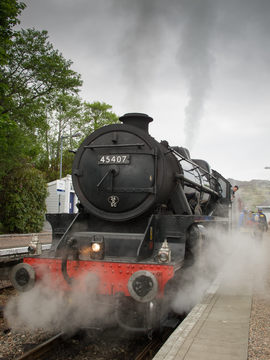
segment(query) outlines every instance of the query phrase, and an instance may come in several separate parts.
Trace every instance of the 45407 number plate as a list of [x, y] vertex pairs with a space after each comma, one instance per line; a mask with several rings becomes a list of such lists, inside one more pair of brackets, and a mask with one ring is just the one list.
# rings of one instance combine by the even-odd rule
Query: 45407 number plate
[[120, 154], [116, 154], [112, 155], [100, 155], [98, 158], [98, 163], [99, 165], [116, 164], [129, 164], [130, 162], [130, 155]]

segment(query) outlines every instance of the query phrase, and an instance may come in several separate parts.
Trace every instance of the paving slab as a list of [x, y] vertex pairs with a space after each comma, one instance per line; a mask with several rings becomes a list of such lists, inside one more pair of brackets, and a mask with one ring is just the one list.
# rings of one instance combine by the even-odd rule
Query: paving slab
[[215, 291], [209, 291], [205, 296], [201, 303], [196, 306], [182, 323], [175, 331], [156, 355], [153, 360], [246, 360], [248, 352], [249, 323], [252, 303], [252, 291], [248, 281], [247, 285], [237, 291], [226, 291], [226, 287], [221, 286], [217, 286]]

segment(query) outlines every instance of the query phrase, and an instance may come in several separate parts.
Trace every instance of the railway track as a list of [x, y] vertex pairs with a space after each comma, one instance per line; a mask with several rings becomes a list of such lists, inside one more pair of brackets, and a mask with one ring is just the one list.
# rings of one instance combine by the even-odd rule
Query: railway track
[[159, 338], [155, 338], [157, 339], [152, 339], [140, 352], [135, 358], [134, 360], [149, 360], [153, 358], [162, 345], [164, 341]]
[[[40, 360], [53, 358], [53, 351], [62, 344], [66, 341], [65, 335], [62, 333], [60, 333], [38, 345], [24, 354], [16, 358], [15, 360]], [[161, 338], [157, 338], [148, 342], [139, 353], [133, 357], [132, 354], [126, 355], [131, 357], [128, 359], [141, 360], [149, 360], [153, 358], [153, 357], [163, 344], [164, 340], [161, 340]], [[91, 356], [93, 360], [95, 359], [95, 355]], [[97, 353], [97, 359], [99, 356]]]
[[[122, 354], [126, 353], [125, 359], [134, 360], [151, 360], [161, 347], [162, 345], [170, 335], [173, 330], [172, 328], [165, 330], [162, 335], [158, 334], [153, 335], [153, 339], [151, 341], [146, 338], [132, 339], [126, 339], [123, 345], [123, 341], [117, 341], [115, 340], [118, 336], [115, 331], [112, 331], [113, 335], [102, 332], [95, 336], [89, 336], [88, 340], [84, 341], [80, 338], [79, 342], [82, 346], [79, 351], [77, 342], [72, 337], [68, 337], [62, 333], [56, 335], [36, 346], [32, 343], [33, 348], [22, 355], [16, 358], [16, 360], [31, 359], [47, 359], [45, 360], [55, 359], [55, 349], [57, 349], [57, 359], [61, 360], [66, 359], [69, 354], [73, 352], [75, 346], [77, 350], [76, 353], [81, 351], [82, 353], [87, 352], [87, 344], [95, 344], [94, 346], [97, 351], [96, 355], [91, 354], [91, 359], [99, 358], [100, 352], [104, 354], [102, 348], [107, 342], [107, 347], [114, 343], [113, 347], [117, 348], [118, 345], [122, 343], [123, 347]], [[1, 289], [1, 292], [11, 289], [14, 287], [7, 285], [5, 288]], [[4, 306], [0, 306], [0, 317], [3, 317]], [[4, 329], [3, 333], [10, 330], [11, 329]], [[102, 337], [102, 342], [96, 341]], [[108, 355], [108, 360], [113, 358]], [[121, 338], [121, 333], [119, 333], [119, 338]], [[116, 360], [117, 356], [113, 357]], [[101, 358], [105, 359], [107, 358], [103, 357]], [[118, 357], [122, 359], [124, 357]]]
[[48, 354], [58, 346], [64, 341], [63, 334], [64, 333], [60, 333], [40, 344], [19, 357], [15, 359], [18, 360], [38, 360], [47, 359]]

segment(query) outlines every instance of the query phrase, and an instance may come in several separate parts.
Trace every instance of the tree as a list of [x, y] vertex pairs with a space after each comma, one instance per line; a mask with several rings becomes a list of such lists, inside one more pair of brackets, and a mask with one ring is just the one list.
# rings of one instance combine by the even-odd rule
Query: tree
[[0, 207], [0, 218], [5, 230], [10, 233], [19, 233], [38, 232], [42, 230], [46, 208], [45, 202], [47, 195], [47, 185], [41, 172], [28, 163], [18, 168], [14, 169], [5, 176], [4, 181], [5, 185], [0, 193], [1, 198]]
[[6, 47], [10, 44], [10, 40], [12, 36], [13, 32], [13, 27], [19, 23], [18, 16], [25, 7], [25, 4], [16, 0], [1, 0], [0, 5], [0, 64], [4, 64], [7, 60]]
[[118, 116], [111, 111], [112, 106], [107, 104], [103, 102], [103, 103], [97, 101], [92, 103], [86, 102], [83, 103], [83, 112], [80, 124], [78, 124], [78, 130], [85, 134], [85, 136], [89, 135], [94, 131], [103, 126], [111, 124], [118, 122]]
[[[104, 103], [83, 103], [77, 94], [82, 83], [80, 76], [71, 69], [72, 62], [65, 59], [59, 51], [54, 49], [48, 38], [48, 31], [39, 31], [32, 29], [14, 31], [13, 27], [19, 22], [17, 18], [26, 5], [16, 0], [1, 0], [0, 5], [0, 135], [0, 193], [2, 201], [0, 205], [0, 221], [11, 231], [28, 231], [39, 228], [41, 222], [37, 219], [34, 226], [31, 216], [31, 212], [36, 213], [35, 204], [40, 203], [40, 210], [44, 212], [43, 201], [43, 186], [40, 179], [40, 174], [33, 166], [37, 167], [46, 174], [48, 180], [53, 180], [58, 177], [61, 142], [63, 146], [63, 175], [70, 173], [73, 156], [68, 152], [68, 148], [78, 148], [78, 141], [72, 136], [77, 132], [81, 132], [81, 139], [103, 125], [113, 123], [118, 120], [116, 116], [111, 110], [111, 106]], [[30, 199], [34, 191], [37, 196], [32, 199], [33, 208], [29, 207], [25, 210], [23, 206], [27, 196], [27, 191]], [[23, 193], [22, 188], [28, 190]], [[39, 188], [36, 184], [40, 184], [40, 194]]]
[[[117, 115], [111, 111], [112, 106], [103, 102], [98, 102], [98, 101], [91, 103], [85, 101], [82, 103], [81, 110], [81, 116], [72, 122], [73, 128], [72, 133], [80, 133], [80, 140], [82, 140], [89, 135], [94, 131], [101, 127], [115, 123], [119, 121]], [[63, 162], [63, 167], [65, 170], [65, 174], [71, 173], [73, 159], [68, 152], [68, 149], [65, 149], [64, 153]]]
[[47, 113], [51, 110], [55, 97], [63, 93], [72, 95], [77, 93], [82, 83], [79, 75], [71, 69], [72, 62], [65, 60], [58, 50], [55, 50], [52, 45], [48, 40], [48, 35], [46, 31], [39, 31], [31, 29], [14, 32], [7, 49], [8, 58], [6, 64], [0, 66], [4, 87], [0, 97], [0, 189], [1, 187], [1, 178], [15, 166], [17, 166], [24, 159], [33, 159], [34, 161], [41, 149], [39, 134], [41, 130], [45, 131], [48, 126], [47, 119]]
[[45, 173], [47, 181], [51, 181], [57, 179], [59, 175], [61, 140], [62, 138], [62, 147], [63, 151], [62, 162], [62, 170], [63, 177], [71, 172], [74, 155], [70, 153], [70, 150], [76, 150], [83, 139], [95, 130], [102, 126], [111, 124], [118, 121], [118, 117], [111, 110], [112, 106], [104, 103], [96, 102], [92, 103], [84, 102], [78, 97], [63, 94], [55, 99], [53, 110], [48, 117], [48, 125], [47, 130], [43, 132], [40, 140], [43, 145], [43, 149], [38, 158], [37, 167]]
[[43, 225], [45, 208], [45, 195], [46, 184], [39, 171], [33, 167], [42, 150], [41, 136], [48, 128], [47, 113], [52, 111], [54, 100], [60, 94], [76, 95], [82, 83], [79, 75], [71, 69], [72, 62], [65, 59], [59, 51], [54, 49], [48, 38], [48, 32], [31, 29], [14, 31], [13, 26], [19, 22], [17, 17], [26, 5], [15, 0], [1, 0], [0, 5], [0, 121], [0, 193], [1, 197], [0, 210], [0, 221], [10, 232], [39, 231]]
[[40, 150], [40, 145], [35, 140], [35, 139], [27, 129], [23, 130], [20, 126], [11, 120], [7, 115], [5, 119], [0, 117], [0, 191], [4, 184], [3, 178], [14, 168], [20, 165], [22, 161], [25, 161], [25, 159], [34, 159], [38, 154]]
[[82, 83], [79, 75], [70, 68], [72, 64], [71, 60], [66, 60], [59, 51], [54, 49], [52, 44], [48, 40], [48, 35], [47, 31], [38, 31], [34, 29], [22, 30], [13, 34], [12, 43], [8, 46], [7, 53], [9, 57], [6, 65], [2, 67], [2, 80], [5, 86], [5, 92], [0, 100], [0, 105], [2, 108], [1, 114], [8, 113], [13, 120], [29, 127], [35, 127], [41, 119], [40, 125], [44, 120], [44, 110], [54, 99], [56, 95], [60, 93], [72, 94], [77, 93]]
[[[21, 12], [25, 7], [25, 4], [16, 0], [1, 0], [0, 3], [0, 67], [0, 99], [2, 99], [6, 90], [7, 90], [6, 85], [3, 80], [3, 65], [7, 63], [9, 56], [7, 50], [12, 43], [11, 39], [14, 33], [13, 28], [15, 25], [19, 23], [18, 17]], [[4, 148], [8, 146], [5, 141], [5, 135], [2, 130], [6, 123], [6, 127], [12, 127], [12, 124], [10, 123], [8, 115], [0, 115], [0, 140], [4, 140], [5, 144], [3, 144]], [[0, 114], [3, 110], [0, 104]], [[0, 162], [0, 166], [2, 169], [2, 165]], [[0, 174], [1, 176], [1, 169]]]
[[[12, 43], [11, 39], [14, 33], [13, 28], [15, 25], [19, 23], [18, 17], [21, 12], [25, 7], [25, 4], [16, 0], [1, 0], [0, 3], [0, 99], [3, 99], [4, 95], [7, 90], [7, 85], [3, 82], [4, 72], [4, 65], [8, 63], [9, 57], [8, 50]], [[3, 109], [0, 101], [0, 172], [0, 179], [5, 173], [5, 169], [10, 169], [13, 164], [13, 160], [6, 156], [9, 148], [10, 152], [15, 154], [18, 147], [18, 145], [13, 148], [14, 142], [10, 141], [9, 134], [15, 134], [17, 130], [16, 125], [12, 122], [7, 114], [2, 114]], [[0, 186], [1, 189], [1, 183]]]
[[[75, 139], [74, 135], [76, 135], [77, 129], [76, 124], [80, 121], [82, 105], [81, 99], [77, 96], [75, 96], [60, 94], [55, 100], [52, 106], [52, 110], [47, 115], [47, 125], [45, 131], [40, 131], [40, 141], [43, 145], [43, 148], [39, 155], [36, 163], [37, 167], [45, 173], [47, 181], [52, 181], [59, 177], [59, 169], [61, 142], [64, 150], [68, 147], [70, 150], [78, 147], [78, 140], [81, 136]], [[64, 151], [63, 162], [64, 171], [68, 162], [67, 169], [68, 173], [71, 167], [73, 156], [70, 152]]]

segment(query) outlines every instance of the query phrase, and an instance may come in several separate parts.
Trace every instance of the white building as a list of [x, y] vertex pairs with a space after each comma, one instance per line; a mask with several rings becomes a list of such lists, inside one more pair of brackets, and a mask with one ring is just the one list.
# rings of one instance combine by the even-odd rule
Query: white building
[[46, 200], [47, 213], [77, 213], [78, 211], [76, 204], [78, 202], [78, 198], [75, 194], [72, 182], [72, 178], [71, 175], [68, 175], [60, 180], [56, 180], [51, 182], [47, 184], [49, 194]]

